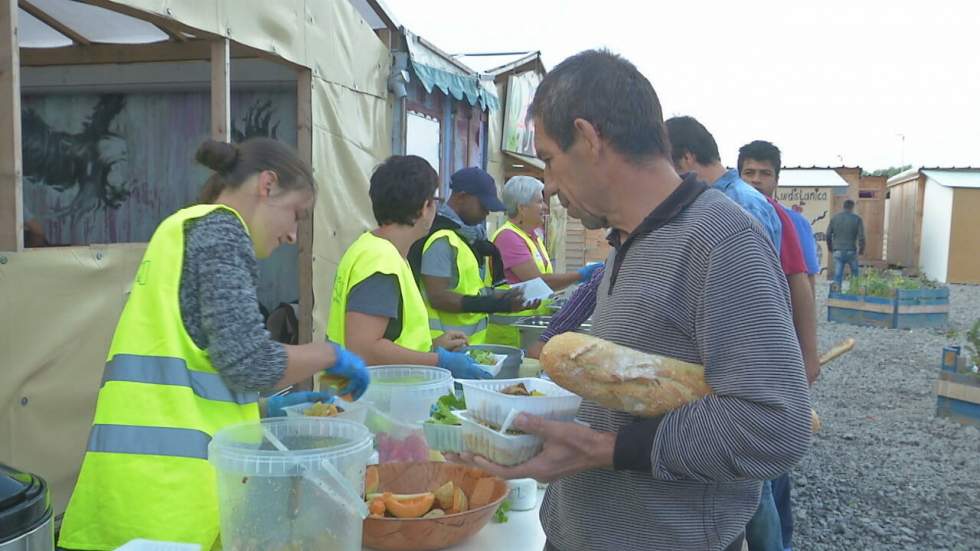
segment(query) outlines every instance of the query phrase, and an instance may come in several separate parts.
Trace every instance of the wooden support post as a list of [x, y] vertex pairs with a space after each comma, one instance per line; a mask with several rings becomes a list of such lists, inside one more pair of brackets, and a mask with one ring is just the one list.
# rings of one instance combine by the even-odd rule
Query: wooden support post
[[43, 10], [34, 5], [30, 0], [19, 0], [20, 7], [28, 13], [68, 38], [77, 44], [84, 45], [89, 45], [90, 41], [85, 37], [67, 25], [56, 19]]
[[229, 142], [231, 122], [230, 111], [230, 44], [228, 39], [219, 39], [211, 43], [211, 136], [213, 140]]
[[[313, 218], [311, 214], [300, 221], [298, 236], [299, 255], [298, 262], [300, 311], [299, 316], [299, 343], [312, 342], [313, 333]], [[297, 146], [300, 157], [312, 165], [313, 157], [312, 87], [312, 73], [310, 69], [301, 69], [298, 74], [297, 83]], [[328, 296], [323, 300], [329, 300]]]
[[0, 0], [0, 250], [18, 251], [23, 249], [22, 158], [21, 139], [20, 68], [17, 32], [17, 22], [18, 6], [16, 0]]

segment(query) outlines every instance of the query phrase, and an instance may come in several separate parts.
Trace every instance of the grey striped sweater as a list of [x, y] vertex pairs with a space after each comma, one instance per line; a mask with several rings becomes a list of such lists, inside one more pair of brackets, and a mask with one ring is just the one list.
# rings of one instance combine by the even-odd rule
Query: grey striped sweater
[[[708, 190], [663, 226], [633, 240], [617, 267], [613, 251], [598, 293], [592, 334], [625, 346], [704, 365], [708, 382], [716, 394], [664, 415], [653, 439], [650, 471], [591, 470], [557, 481], [550, 486], [540, 515], [549, 542], [561, 551], [686, 550], [720, 550], [733, 541], [742, 531], [758, 505], [761, 483], [790, 469], [809, 448], [809, 395], [799, 346], [793, 328], [787, 284], [768, 238], [743, 210], [717, 190]], [[585, 401], [578, 414], [596, 430], [616, 432], [639, 419]], [[683, 186], [703, 185], [687, 179]]]

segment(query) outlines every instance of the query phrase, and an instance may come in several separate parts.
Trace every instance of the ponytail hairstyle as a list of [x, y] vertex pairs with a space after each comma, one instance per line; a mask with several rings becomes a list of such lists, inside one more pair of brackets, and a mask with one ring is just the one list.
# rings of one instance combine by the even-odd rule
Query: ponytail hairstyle
[[214, 171], [200, 191], [198, 202], [204, 204], [214, 203], [223, 191], [237, 189], [253, 175], [269, 169], [278, 175], [278, 185], [283, 191], [308, 190], [315, 193], [316, 187], [310, 165], [301, 159], [293, 148], [281, 142], [267, 138], [260, 137], [249, 139], [239, 144], [208, 140], [201, 144], [196, 153], [195, 158], [198, 163]]

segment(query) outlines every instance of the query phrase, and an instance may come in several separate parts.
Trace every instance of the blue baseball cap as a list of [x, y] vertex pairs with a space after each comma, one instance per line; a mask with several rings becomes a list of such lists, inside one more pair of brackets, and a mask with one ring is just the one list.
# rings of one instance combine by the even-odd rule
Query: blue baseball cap
[[507, 209], [497, 196], [497, 190], [493, 177], [479, 167], [467, 167], [456, 172], [451, 176], [450, 188], [455, 192], [463, 192], [477, 197], [484, 209], [490, 212], [501, 212]]

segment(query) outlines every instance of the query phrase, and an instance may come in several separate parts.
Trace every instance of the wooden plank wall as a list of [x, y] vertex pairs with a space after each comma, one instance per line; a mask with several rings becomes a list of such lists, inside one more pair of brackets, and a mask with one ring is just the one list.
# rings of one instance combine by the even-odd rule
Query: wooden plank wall
[[886, 181], [885, 176], [862, 176], [859, 187], [859, 196], [857, 200], [856, 210], [864, 221], [866, 237], [866, 248], [861, 260], [870, 263], [880, 262], [884, 260], [884, 252], [883, 247], [884, 233]]
[[23, 249], [22, 179], [19, 55], [17, 40], [17, 18], [18, 8], [16, 0], [0, 0], [0, 250], [15, 251]]
[[924, 196], [924, 187], [920, 178], [917, 178], [888, 187], [889, 214], [887, 248], [885, 258], [888, 264], [900, 266], [913, 270], [918, 270], [918, 261], [919, 243], [921, 235], [922, 204]]
[[956, 188], [954, 194], [947, 283], [959, 283], [980, 284], [980, 230], [980, 189], [964, 188]]

